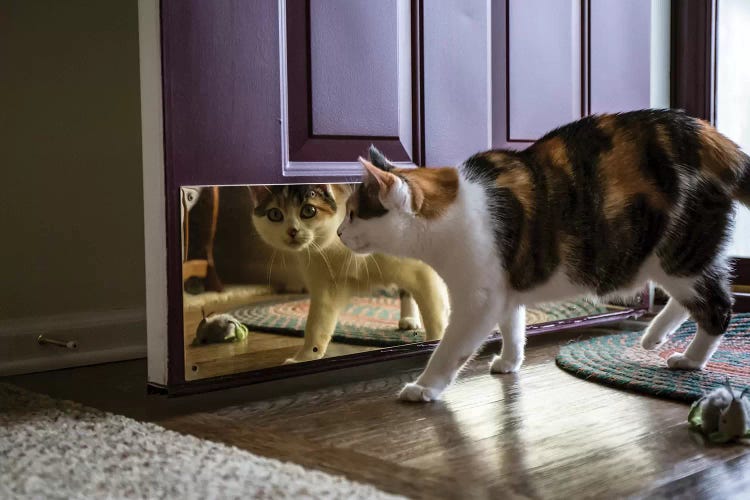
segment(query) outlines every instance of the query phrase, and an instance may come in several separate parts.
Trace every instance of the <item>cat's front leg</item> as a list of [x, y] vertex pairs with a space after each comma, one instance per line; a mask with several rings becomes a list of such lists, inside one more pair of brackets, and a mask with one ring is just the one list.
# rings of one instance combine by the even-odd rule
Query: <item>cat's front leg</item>
[[406, 384], [399, 395], [399, 399], [414, 402], [427, 402], [439, 399], [442, 393], [455, 378], [463, 365], [467, 362], [481, 344], [486, 340], [496, 321], [500, 308], [498, 298], [488, 290], [484, 289], [462, 295], [459, 303], [455, 304], [452, 310], [450, 321], [443, 338], [432, 355], [425, 370], [414, 383]]
[[307, 318], [304, 336], [304, 344], [292, 358], [288, 358], [284, 364], [288, 364], [314, 360], [322, 358], [325, 354], [334, 331], [340, 313], [348, 300], [348, 294], [329, 290], [312, 290], [311, 295], [310, 307]]

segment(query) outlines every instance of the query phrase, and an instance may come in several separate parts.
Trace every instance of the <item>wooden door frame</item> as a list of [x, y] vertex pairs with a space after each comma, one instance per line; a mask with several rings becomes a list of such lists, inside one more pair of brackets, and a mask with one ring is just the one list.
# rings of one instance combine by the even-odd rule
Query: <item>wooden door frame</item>
[[[716, 123], [716, 97], [717, 25], [720, 0], [674, 0], [672, 4], [671, 21], [671, 69], [670, 73], [671, 107], [685, 110], [690, 115]], [[733, 258], [734, 283], [750, 284], [750, 258]], [[750, 311], [750, 293], [734, 293], [735, 303], [735, 311]]]

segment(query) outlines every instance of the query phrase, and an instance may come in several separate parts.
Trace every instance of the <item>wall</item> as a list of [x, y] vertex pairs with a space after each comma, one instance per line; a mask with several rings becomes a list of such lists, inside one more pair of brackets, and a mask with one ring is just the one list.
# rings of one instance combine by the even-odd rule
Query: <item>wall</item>
[[76, 0], [0, 0], [0, 170], [3, 182], [0, 191], [0, 337], [41, 328], [74, 329], [93, 321], [101, 326], [142, 323], [144, 315], [143, 203], [142, 192], [137, 1], [120, 0], [103, 2]]

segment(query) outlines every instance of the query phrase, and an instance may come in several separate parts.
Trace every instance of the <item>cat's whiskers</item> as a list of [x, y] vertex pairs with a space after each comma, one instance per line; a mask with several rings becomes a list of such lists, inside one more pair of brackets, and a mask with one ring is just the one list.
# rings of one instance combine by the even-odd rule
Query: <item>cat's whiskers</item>
[[352, 259], [352, 255], [350, 252], [347, 257], [346, 265], [346, 269], [344, 273], [344, 277], [345, 281], [347, 280], [350, 266], [351, 264]]
[[360, 259], [364, 265], [364, 268], [366, 272], [367, 286], [368, 290], [370, 287], [370, 277], [369, 268], [366, 257], [364, 259]]
[[368, 253], [367, 258], [370, 258], [378, 270], [378, 272], [380, 276], [381, 279], [383, 279], [383, 275], [382, 270], [379, 265], [376, 258], [375, 258], [373, 254], [369, 254]]
[[309, 268], [311, 263], [311, 259], [310, 246], [305, 247], [305, 248], [307, 252], [308, 258], [307, 266], [305, 267]]

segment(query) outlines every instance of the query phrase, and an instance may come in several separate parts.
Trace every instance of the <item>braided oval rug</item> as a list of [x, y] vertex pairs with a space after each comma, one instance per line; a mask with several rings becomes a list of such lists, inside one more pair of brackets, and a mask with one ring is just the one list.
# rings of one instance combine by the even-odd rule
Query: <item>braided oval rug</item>
[[[385, 346], [392, 346], [425, 341], [424, 330], [398, 330], [398, 324], [400, 313], [400, 300], [385, 293], [374, 296], [353, 297], [340, 316], [333, 335], [333, 340], [351, 344]], [[303, 337], [310, 304], [309, 298], [291, 298], [251, 304], [229, 312], [252, 331], [275, 333]], [[537, 324], [564, 319], [591, 316], [611, 311], [606, 306], [579, 300], [575, 301], [541, 304], [527, 310], [527, 324]]]
[[578, 377], [616, 387], [676, 400], [693, 401], [720, 385], [729, 377], [735, 388], [750, 387], [750, 313], [735, 314], [718, 349], [703, 371], [670, 370], [666, 366], [666, 360], [673, 352], [682, 352], [696, 333], [696, 325], [692, 321], [684, 323], [664, 345], [653, 351], [644, 350], [640, 345], [641, 332], [630, 332], [593, 338], [563, 346], [556, 359], [557, 365]]

